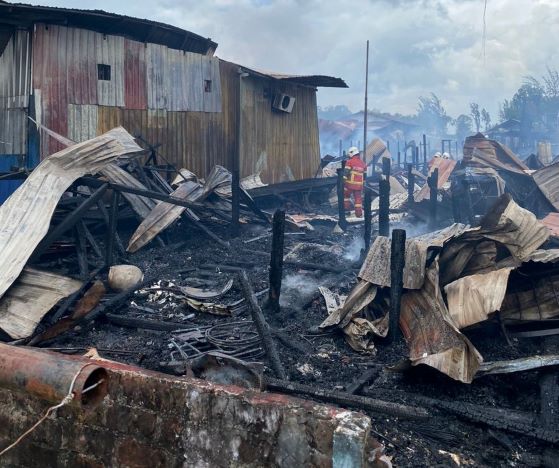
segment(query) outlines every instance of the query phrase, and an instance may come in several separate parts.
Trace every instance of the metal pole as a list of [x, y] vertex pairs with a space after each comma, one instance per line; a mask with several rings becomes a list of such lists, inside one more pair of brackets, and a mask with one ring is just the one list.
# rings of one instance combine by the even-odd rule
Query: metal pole
[[363, 116], [363, 156], [362, 158], [365, 163], [367, 163], [367, 107], [368, 103], [367, 101], [368, 97], [369, 79], [369, 42], [367, 39], [367, 52], [365, 56], [365, 105], [364, 109], [365, 109]]
[[426, 134], [424, 134], [422, 135], [423, 145], [423, 158], [424, 168], [428, 167], [427, 166], [427, 147], [426, 138]]

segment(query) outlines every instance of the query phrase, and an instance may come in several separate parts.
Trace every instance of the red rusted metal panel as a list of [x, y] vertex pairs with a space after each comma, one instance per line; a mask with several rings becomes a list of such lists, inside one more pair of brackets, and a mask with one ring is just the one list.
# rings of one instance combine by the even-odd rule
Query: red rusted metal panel
[[146, 50], [144, 44], [126, 39], [124, 43], [124, 71], [125, 93], [125, 107], [128, 109], [147, 109], [146, 64], [145, 58]]
[[68, 61], [67, 83], [68, 95], [68, 102], [72, 104], [97, 104], [97, 68], [95, 46], [95, 32], [89, 30], [73, 28], [68, 28], [66, 49]]
[[[34, 88], [40, 89], [43, 113], [41, 117], [41, 123], [63, 136], [67, 136], [68, 130], [68, 100], [67, 81], [68, 59], [66, 49], [68, 41], [68, 28], [50, 25], [37, 24], [33, 36], [33, 78]], [[62, 149], [61, 144], [49, 136], [43, 135], [41, 139], [41, 159]]]

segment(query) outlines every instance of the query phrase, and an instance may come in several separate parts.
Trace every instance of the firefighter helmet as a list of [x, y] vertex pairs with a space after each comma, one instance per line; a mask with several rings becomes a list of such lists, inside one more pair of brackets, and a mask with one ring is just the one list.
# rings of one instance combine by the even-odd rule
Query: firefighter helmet
[[356, 147], [354, 146], [350, 148], [349, 147], [348, 154], [351, 158], [352, 157], [355, 155], [360, 153], [359, 149]]

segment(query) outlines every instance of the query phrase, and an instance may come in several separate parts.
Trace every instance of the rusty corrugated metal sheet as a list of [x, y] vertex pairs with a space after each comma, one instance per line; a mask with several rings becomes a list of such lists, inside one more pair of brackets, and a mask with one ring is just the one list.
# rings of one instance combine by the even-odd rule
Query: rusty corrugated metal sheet
[[[438, 189], [442, 189], [447, 182], [458, 161], [438, 157], [434, 157], [429, 163], [429, 176], [433, 173], [434, 169], [438, 169], [438, 183], [437, 185]], [[425, 184], [418, 193], [414, 195], [415, 202], [420, 202], [430, 197], [430, 189], [427, 183]]]
[[405, 292], [402, 297], [400, 324], [401, 329], [410, 349], [410, 359], [413, 366], [423, 364], [434, 368], [456, 380], [467, 383], [471, 383], [483, 359], [481, 355], [472, 344], [457, 328], [451, 319], [438, 283], [438, 263], [437, 259], [427, 271], [424, 287], [420, 290], [414, 290]]
[[66, 52], [69, 58], [68, 65], [67, 81], [68, 95], [68, 102], [72, 104], [88, 104], [92, 105], [98, 103], [97, 86], [97, 58], [95, 42], [96, 38], [99, 34], [90, 30], [74, 28], [67, 28], [68, 32], [68, 42], [66, 45]]
[[507, 290], [508, 280], [513, 267], [509, 267], [485, 273], [471, 275], [460, 278], [444, 287], [448, 305], [448, 309], [450, 316], [458, 328], [461, 329], [488, 319], [489, 315], [500, 310], [503, 301]]
[[[251, 76], [244, 79], [243, 107], [242, 111], [243, 125], [241, 165], [241, 177], [261, 172], [264, 183], [276, 183], [295, 179], [298, 180], [313, 177], [320, 163], [320, 157], [317, 121], [316, 94], [314, 89], [283, 83], [275, 83]], [[296, 99], [292, 113], [275, 112], [271, 109], [270, 98], [266, 97], [265, 89], [271, 90], [273, 88], [274, 92], [285, 93]]]
[[496, 141], [488, 139], [483, 134], [480, 133], [466, 138], [463, 150], [463, 160], [466, 165], [477, 165], [486, 166], [488, 165], [497, 169], [505, 169], [513, 172], [524, 173], [528, 168], [509, 148]]
[[[33, 57], [33, 90], [40, 90], [40, 93], [35, 93], [42, 101], [37, 105], [42, 109], [41, 124], [66, 137], [68, 129], [67, 115], [68, 107], [67, 77], [68, 73], [68, 57], [66, 51], [66, 47], [68, 43], [68, 28], [52, 25], [36, 24], [34, 30], [32, 41]], [[41, 159], [63, 149], [62, 145], [47, 134], [41, 134]]]
[[27, 153], [27, 124], [26, 109], [28, 102], [31, 78], [31, 61], [29, 35], [27, 31], [14, 31], [0, 58], [0, 154], [11, 155], [21, 155]]
[[144, 44], [131, 40], [125, 39], [124, 46], [124, 72], [125, 94], [125, 107], [128, 109], [147, 109], [147, 86], [146, 82], [147, 78], [146, 61], [146, 48]]
[[95, 47], [97, 64], [105, 64], [111, 67], [110, 75], [110, 80], [97, 79], [97, 104], [108, 106], [124, 107], [124, 38], [118, 36], [95, 34]]
[[[147, 81], [148, 109], [166, 109], [170, 111], [221, 112], [221, 89], [219, 67], [219, 59], [194, 53], [170, 49], [163, 46], [148, 44], [147, 51]], [[206, 79], [211, 82], [209, 91], [205, 91], [205, 83]]]
[[168, 87], [168, 77], [166, 71], [166, 47], [158, 44], [146, 44], [146, 61], [147, 77], [146, 81], [147, 87], [147, 104], [149, 109], [167, 109], [167, 100], [166, 91]]
[[86, 25], [92, 30], [97, 31], [102, 34], [114, 34], [134, 39], [140, 42], [150, 42], [178, 49], [212, 56], [218, 45], [210, 39], [170, 25], [145, 19], [141, 19], [98, 10], [84, 10], [19, 4], [0, 2], [0, 15], [2, 19], [6, 18], [8, 23], [22, 29], [31, 27], [34, 23], [43, 22], [50, 22], [54, 24], [62, 24], [72, 27], [82, 27]]
[[0, 208], [0, 252], [2, 252], [2, 267], [0, 271], [0, 298], [18, 277], [36, 247], [47, 233], [53, 213], [60, 198], [66, 189], [78, 178], [86, 174], [96, 173], [108, 164], [138, 154], [141, 150], [132, 137], [121, 128], [117, 128], [106, 134], [89, 141], [78, 144], [53, 155], [41, 162], [24, 182]]
[[[428, 250], [434, 248], [441, 248], [448, 241], [468, 231], [468, 226], [456, 223], [444, 229], [406, 240], [405, 262], [403, 284], [406, 289], [421, 289], [424, 283], [427, 254]], [[359, 273], [358, 277], [380, 287], [390, 287], [391, 281], [390, 270], [391, 242], [389, 238], [382, 236], [378, 236], [371, 247]]]
[[555, 163], [539, 170], [532, 174], [534, 180], [548, 201], [552, 204], [555, 209], [559, 209], [559, 163]]
[[559, 237], [559, 213], [549, 213], [546, 217], [541, 220], [540, 220], [549, 230], [552, 236], [557, 237]]
[[0, 58], [0, 102], [1, 108], [9, 109], [16, 108], [25, 108], [28, 104], [28, 98], [30, 87], [31, 74], [30, 65], [31, 55], [29, 39], [29, 35], [27, 31], [15, 31], [11, 37]]

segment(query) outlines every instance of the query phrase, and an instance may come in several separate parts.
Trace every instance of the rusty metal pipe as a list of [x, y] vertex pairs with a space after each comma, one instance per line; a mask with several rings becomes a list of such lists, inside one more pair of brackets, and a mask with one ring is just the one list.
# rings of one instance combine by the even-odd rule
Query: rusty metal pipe
[[[90, 409], [98, 405], [103, 399], [107, 393], [108, 383], [108, 372], [96, 363], [84, 359], [23, 347], [18, 347], [0, 343], [0, 386], [9, 388], [19, 392], [25, 392], [44, 400], [54, 403], [58, 403], [68, 394], [71, 385], [74, 380], [73, 391], [74, 397], [69, 405], [86, 409]], [[90, 390], [84, 393], [84, 389]]]

